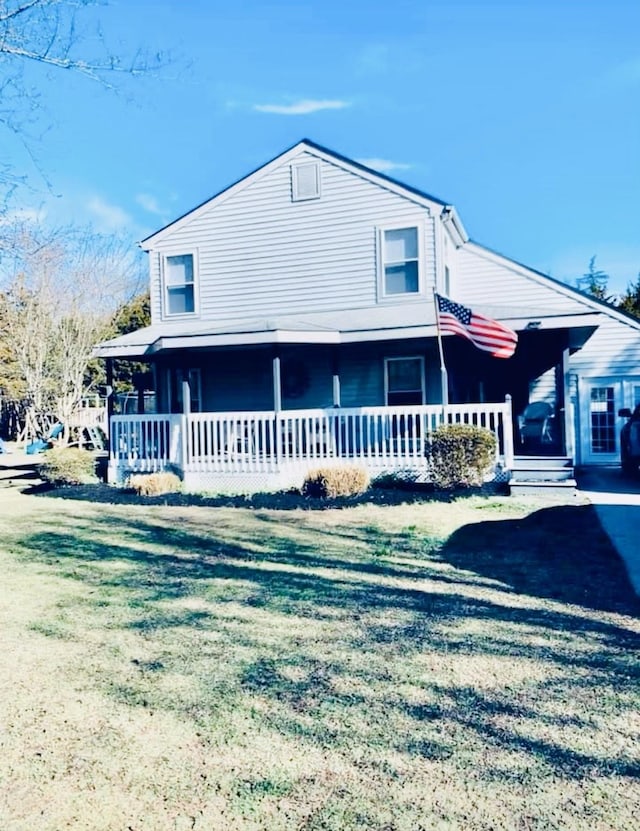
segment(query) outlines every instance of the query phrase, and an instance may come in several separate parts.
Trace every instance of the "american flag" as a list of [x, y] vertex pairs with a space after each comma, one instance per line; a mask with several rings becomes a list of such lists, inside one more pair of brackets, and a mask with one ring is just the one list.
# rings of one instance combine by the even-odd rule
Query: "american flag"
[[477, 348], [490, 353], [493, 357], [502, 358], [509, 358], [514, 354], [518, 338], [516, 333], [497, 321], [474, 312], [470, 309], [441, 295], [437, 294], [438, 325], [441, 331], [456, 334], [469, 339]]

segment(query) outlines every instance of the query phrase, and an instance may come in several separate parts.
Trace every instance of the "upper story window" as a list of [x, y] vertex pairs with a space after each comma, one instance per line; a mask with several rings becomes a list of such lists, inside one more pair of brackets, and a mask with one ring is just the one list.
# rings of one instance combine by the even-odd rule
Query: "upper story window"
[[164, 259], [165, 316], [195, 314], [196, 308], [195, 263], [194, 255], [190, 254], [168, 255]]
[[313, 161], [291, 165], [291, 185], [292, 201], [304, 201], [320, 198], [320, 166], [318, 162]]
[[392, 297], [419, 293], [421, 288], [420, 267], [420, 260], [419, 253], [420, 249], [419, 230], [417, 226], [383, 229], [381, 233], [381, 248], [382, 252], [381, 261], [382, 297]]

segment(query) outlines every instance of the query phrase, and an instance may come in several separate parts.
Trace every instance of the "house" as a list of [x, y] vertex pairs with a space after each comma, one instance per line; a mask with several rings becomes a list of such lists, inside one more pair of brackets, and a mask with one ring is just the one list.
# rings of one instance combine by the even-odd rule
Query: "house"
[[[640, 322], [538, 272], [471, 241], [454, 207], [305, 139], [141, 243], [149, 255], [152, 325], [101, 344], [96, 353], [108, 360], [127, 358], [149, 362], [157, 412], [111, 416], [110, 479], [119, 482], [128, 472], [175, 468], [191, 489], [246, 490], [299, 484], [308, 468], [351, 460], [368, 467], [371, 472], [425, 467], [424, 439], [441, 420], [481, 424], [494, 431], [499, 441], [497, 464], [507, 472], [514, 467], [514, 452], [565, 456], [579, 464], [606, 463], [618, 460], [619, 407], [640, 403]], [[442, 341], [446, 376], [441, 369], [433, 290], [501, 322], [518, 333], [518, 346], [511, 359], [495, 359], [463, 338], [444, 334]], [[548, 403], [544, 429], [533, 443], [518, 428], [529, 402]]]

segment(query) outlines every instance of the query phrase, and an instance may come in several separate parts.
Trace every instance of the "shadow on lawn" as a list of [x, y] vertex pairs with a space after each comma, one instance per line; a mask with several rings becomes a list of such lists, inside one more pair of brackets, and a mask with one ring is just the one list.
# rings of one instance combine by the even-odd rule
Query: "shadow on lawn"
[[441, 549], [441, 556], [458, 569], [469, 570], [509, 585], [517, 592], [601, 610], [632, 614], [640, 613], [640, 602], [629, 580], [625, 566], [602, 528], [592, 505], [565, 506], [541, 509], [520, 519], [488, 521], [466, 525], [454, 532]]
[[[22, 556], [41, 561], [87, 588], [82, 602], [98, 615], [100, 606], [119, 603], [121, 627], [137, 631], [215, 632], [215, 640], [204, 639], [185, 654], [137, 662], [159, 675], [194, 659], [211, 668], [224, 660], [237, 679], [227, 693], [239, 708], [255, 695], [268, 702], [260, 717], [275, 730], [337, 748], [374, 742], [414, 756], [443, 760], [457, 753], [456, 730], [441, 727], [454, 722], [477, 742], [508, 751], [516, 750], [571, 777], [579, 777], [596, 768], [636, 776], [639, 766], [611, 750], [606, 759], [562, 744], [559, 731], [570, 722], [559, 712], [550, 717], [546, 738], [523, 737], [517, 725], [508, 728], [506, 718], [539, 722], [539, 701], [620, 695], [637, 685], [637, 668], [630, 658], [640, 641], [625, 622], [589, 610], [634, 614], [639, 608], [622, 566], [588, 506], [543, 508], [525, 519], [478, 522], [461, 528], [442, 545], [419, 534], [391, 534], [375, 528], [317, 527], [292, 516], [272, 522], [247, 512], [245, 522], [235, 519], [233, 540], [222, 516], [218, 526], [208, 509], [184, 523], [171, 512], [150, 517], [141, 510], [126, 516], [102, 508], [98, 516], [70, 518], [64, 528], [39, 520], [41, 527], [20, 540]], [[474, 660], [523, 659], [548, 666], [550, 678], [529, 681], [525, 697], [506, 677], [504, 690], [488, 692], [418, 672], [415, 682], [426, 699], [419, 703], [400, 694], [391, 666], [427, 655]], [[322, 624], [320, 657], [311, 655], [307, 629]], [[268, 626], [277, 618], [287, 618], [279, 641], [269, 638]], [[167, 603], [197, 597], [207, 600], [198, 610]], [[201, 678], [203, 701], [217, 679]], [[589, 730], [591, 725], [576, 717], [574, 727]], [[128, 686], [127, 703], [138, 702]], [[388, 559], [400, 551], [402, 563]], [[342, 689], [356, 681], [354, 692]]]

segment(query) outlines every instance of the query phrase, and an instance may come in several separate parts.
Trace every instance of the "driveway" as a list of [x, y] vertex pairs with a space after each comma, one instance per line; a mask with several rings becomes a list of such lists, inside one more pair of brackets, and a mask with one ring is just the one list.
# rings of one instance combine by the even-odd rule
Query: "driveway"
[[580, 493], [590, 501], [594, 506], [602, 526], [625, 563], [636, 593], [640, 595], [640, 478], [633, 479], [623, 476], [619, 468], [585, 468], [577, 473], [577, 482]]

